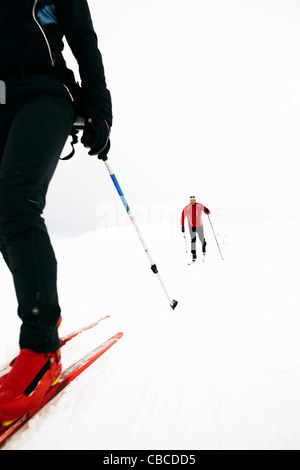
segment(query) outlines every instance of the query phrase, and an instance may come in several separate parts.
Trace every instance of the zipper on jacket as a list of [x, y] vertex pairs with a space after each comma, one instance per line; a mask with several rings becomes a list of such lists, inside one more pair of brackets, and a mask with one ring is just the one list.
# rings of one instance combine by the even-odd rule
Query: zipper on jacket
[[52, 54], [51, 48], [45, 33], [43, 29], [39, 23], [36, 17], [36, 7], [38, 0], [35, 0], [34, 3], [32, 11], [32, 15], [35, 22], [38, 26], [44, 38], [48, 49], [52, 67], [56, 66], [55, 65], [55, 61]]

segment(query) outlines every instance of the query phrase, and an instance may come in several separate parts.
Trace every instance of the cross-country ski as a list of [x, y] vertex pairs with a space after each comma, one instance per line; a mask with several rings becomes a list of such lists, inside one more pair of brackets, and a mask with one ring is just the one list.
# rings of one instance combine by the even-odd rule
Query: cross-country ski
[[300, 300], [299, 277], [300, 255], [299, 167], [300, 101], [300, 1], [284, 0], [167, 0], [151, 1], [131, 0], [0, 0], [0, 450], [95, 450], [96, 466], [119, 463], [138, 468], [138, 450], [149, 453], [141, 463], [151, 465], [196, 464], [194, 456], [198, 450], [300, 450]]
[[[117, 333], [117, 334], [98, 346], [98, 347], [89, 352], [61, 373], [60, 377], [58, 382], [48, 390], [41, 402], [39, 402], [37, 406], [29, 411], [26, 415], [22, 416], [7, 426], [3, 427], [0, 426], [0, 447], [15, 433], [39, 411], [53, 398], [56, 396], [76, 378], [88, 367], [117, 342], [123, 335], [123, 333]], [[67, 340], [69, 340], [75, 336], [70, 335]], [[84, 332], [83, 328], [80, 332]]]
[[[70, 341], [80, 334], [93, 328], [99, 324], [102, 321], [111, 317], [108, 315], [106, 316], [101, 318], [91, 323], [72, 332], [60, 338], [60, 343], [61, 347], [64, 346]], [[8, 373], [16, 359], [17, 358], [14, 358], [7, 367], [1, 370], [0, 371], [0, 384], [3, 379], [4, 379], [6, 374]]]

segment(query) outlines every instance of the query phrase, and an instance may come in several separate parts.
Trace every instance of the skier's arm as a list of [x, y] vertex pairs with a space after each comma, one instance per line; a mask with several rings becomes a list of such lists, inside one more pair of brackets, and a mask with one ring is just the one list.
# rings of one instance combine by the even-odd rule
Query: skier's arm
[[182, 212], [181, 219], [181, 228], [182, 232], [185, 232], [184, 223], [186, 214], [185, 211], [185, 207]]
[[106, 86], [106, 83], [102, 58], [98, 45], [97, 36], [94, 29], [87, 0], [62, 0], [57, 3], [61, 27], [69, 45], [78, 63], [82, 84], [84, 113], [86, 118], [99, 119], [104, 119], [110, 127], [112, 124], [112, 109], [110, 93]]

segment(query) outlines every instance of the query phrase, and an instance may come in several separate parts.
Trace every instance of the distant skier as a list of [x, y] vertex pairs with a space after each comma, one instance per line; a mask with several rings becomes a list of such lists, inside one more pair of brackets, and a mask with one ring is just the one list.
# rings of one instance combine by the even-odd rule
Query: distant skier
[[[86, 120], [81, 142], [90, 149], [89, 154], [105, 158], [109, 150], [112, 119], [111, 96], [106, 84], [101, 54], [98, 47], [87, 0], [0, 0], [0, 79], [6, 84], [6, 104], [0, 104], [0, 249], [7, 265], [12, 274], [18, 303], [18, 314], [22, 322], [20, 334], [20, 352], [10, 372], [0, 385], [0, 426], [4, 426], [33, 409], [43, 398], [50, 386], [58, 380], [61, 371], [60, 342], [58, 335], [58, 325], [60, 321], [60, 308], [57, 291], [57, 263], [42, 214], [45, 206], [46, 194], [63, 148], [72, 128], [76, 115], [80, 114]], [[65, 37], [78, 63], [82, 88], [76, 83], [73, 72], [67, 68], [62, 52], [64, 46], [63, 37]], [[3, 304], [0, 312], [9, 319], [10, 313]]]
[[196, 246], [196, 235], [198, 235], [202, 246], [202, 250], [203, 256], [205, 256], [207, 244], [204, 237], [203, 223], [202, 216], [202, 211], [206, 214], [210, 214], [209, 209], [202, 204], [196, 202], [196, 197], [191, 195], [190, 200], [190, 204], [184, 207], [181, 217], [181, 222], [182, 232], [185, 232], [184, 224], [186, 216], [188, 220], [188, 224], [191, 238], [191, 247], [192, 259], [194, 263], [197, 259]]

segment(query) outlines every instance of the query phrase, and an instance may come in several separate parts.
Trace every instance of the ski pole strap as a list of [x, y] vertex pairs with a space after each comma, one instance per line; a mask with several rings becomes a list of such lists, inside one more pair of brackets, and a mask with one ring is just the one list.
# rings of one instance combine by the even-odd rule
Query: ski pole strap
[[78, 142], [78, 134], [79, 130], [74, 127], [73, 127], [71, 132], [70, 134], [72, 138], [71, 144], [72, 150], [68, 155], [64, 157], [60, 157], [60, 160], [67, 160], [71, 159], [74, 155], [75, 154], [75, 150], [74, 145], [76, 145]]
[[71, 144], [72, 150], [67, 156], [60, 158], [60, 160], [68, 160], [73, 157], [75, 153], [75, 149], [74, 147], [78, 142], [78, 134], [80, 130], [84, 130], [85, 125], [85, 121], [83, 117], [79, 116], [76, 116], [76, 117], [71, 130], [70, 135], [72, 138]]

